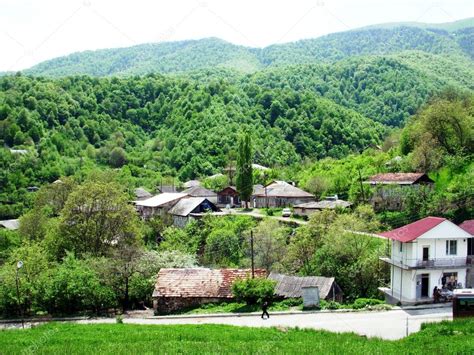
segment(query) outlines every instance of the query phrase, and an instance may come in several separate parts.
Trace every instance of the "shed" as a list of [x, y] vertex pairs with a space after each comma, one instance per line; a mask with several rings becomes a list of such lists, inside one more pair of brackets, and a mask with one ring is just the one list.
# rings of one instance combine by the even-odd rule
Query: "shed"
[[[198, 268], [164, 268], [159, 271], [153, 294], [153, 303], [155, 314], [166, 314], [181, 309], [196, 307], [202, 304], [228, 301], [233, 299], [232, 289], [232, 285], [235, 280], [251, 277], [251, 269], [220, 269]], [[256, 277], [266, 277], [266, 271], [262, 269], [256, 269], [255, 272]]]
[[341, 302], [343, 298], [343, 293], [341, 289], [335, 281], [334, 277], [328, 277], [314, 276], [302, 277], [285, 275], [271, 272], [268, 278], [277, 282], [275, 289], [275, 295], [284, 298], [301, 298], [303, 294], [302, 287], [318, 287], [320, 299]]
[[4, 220], [0, 221], [0, 227], [4, 228], [8, 230], [16, 230], [19, 228], [20, 222], [19, 224], [19, 219], [11, 219], [9, 220]]
[[262, 189], [258, 189], [255, 194], [252, 195], [253, 206], [254, 208], [275, 207], [282, 207], [291, 206], [308, 202], [314, 201], [315, 199], [313, 195], [295, 186], [284, 181], [275, 180]]
[[216, 212], [220, 211], [218, 207], [213, 203], [204, 197], [188, 197], [179, 200], [168, 212], [173, 218], [173, 224], [178, 227], [183, 227], [192, 220], [201, 218], [205, 213], [212, 212]]

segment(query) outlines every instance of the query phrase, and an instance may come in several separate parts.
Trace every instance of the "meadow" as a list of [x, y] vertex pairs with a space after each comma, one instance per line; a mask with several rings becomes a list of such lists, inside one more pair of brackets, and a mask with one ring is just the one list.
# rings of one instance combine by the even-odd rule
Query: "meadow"
[[365, 337], [350, 333], [341, 334], [303, 329], [271, 328], [253, 328], [216, 325], [176, 325], [164, 326], [117, 324], [85, 325], [66, 323], [52, 323], [25, 330], [0, 330], [0, 354], [36, 353], [41, 354], [61, 353], [74, 354], [125, 354], [136, 353], [145, 354], [158, 353], [173, 354], [177, 353], [196, 354], [269, 354], [302, 354], [307, 353], [346, 354], [474, 354], [474, 318], [423, 325], [421, 331], [401, 340], [391, 341]]

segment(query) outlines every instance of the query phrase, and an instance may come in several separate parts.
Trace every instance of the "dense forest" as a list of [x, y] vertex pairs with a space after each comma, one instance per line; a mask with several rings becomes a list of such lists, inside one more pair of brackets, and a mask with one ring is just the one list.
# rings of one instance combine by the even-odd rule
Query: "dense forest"
[[26, 70], [27, 74], [54, 76], [79, 75], [84, 74], [95, 76], [123, 76], [147, 74], [151, 72], [176, 73], [217, 67], [234, 69], [246, 73], [253, 72], [271, 66], [318, 63], [326, 62], [330, 63], [354, 56], [377, 55], [388, 55], [408, 51], [420, 51], [424, 53], [449, 56], [457, 60], [473, 59], [474, 48], [473, 44], [474, 26], [473, 18], [452, 23], [437, 25], [415, 24], [384, 25], [332, 34], [317, 38], [282, 44], [272, 45], [265, 48], [252, 48], [234, 45], [216, 38], [139, 45], [134, 47], [88, 51], [46, 61]]

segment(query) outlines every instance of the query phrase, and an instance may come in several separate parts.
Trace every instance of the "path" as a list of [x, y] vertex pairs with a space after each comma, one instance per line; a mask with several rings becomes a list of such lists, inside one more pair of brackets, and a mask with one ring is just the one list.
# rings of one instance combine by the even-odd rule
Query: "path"
[[[171, 317], [127, 318], [123, 322], [131, 324], [154, 324], [158, 325], [171, 324], [222, 324], [240, 326], [265, 327], [277, 326], [322, 329], [334, 332], [351, 332], [370, 337], [379, 337], [392, 340], [402, 338], [408, 334], [419, 331], [421, 324], [425, 322], [436, 322], [452, 318], [450, 307], [443, 308], [408, 310], [397, 310], [374, 312], [344, 312], [285, 314], [271, 315], [270, 319], [264, 321], [257, 315], [217, 315], [210, 317], [201, 316], [179, 317]], [[77, 321], [79, 323], [114, 323], [115, 319], [93, 319]]]

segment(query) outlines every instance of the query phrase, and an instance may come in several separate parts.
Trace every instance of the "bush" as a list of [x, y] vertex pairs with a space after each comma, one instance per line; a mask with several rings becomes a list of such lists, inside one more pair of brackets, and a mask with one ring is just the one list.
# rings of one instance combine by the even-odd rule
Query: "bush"
[[365, 308], [368, 306], [372, 306], [379, 305], [384, 303], [385, 302], [377, 299], [365, 298], [359, 298], [355, 300], [352, 306], [353, 309], [360, 309]]
[[248, 278], [246, 279], [240, 279], [236, 280], [232, 286], [232, 291], [235, 298], [239, 301], [244, 301], [248, 305], [252, 305], [260, 303], [264, 301], [271, 301], [273, 298], [276, 281], [260, 278]]
[[337, 302], [333, 301], [326, 301], [322, 300], [320, 304], [320, 305], [322, 309], [334, 310], [339, 309], [341, 308], [341, 304]]

